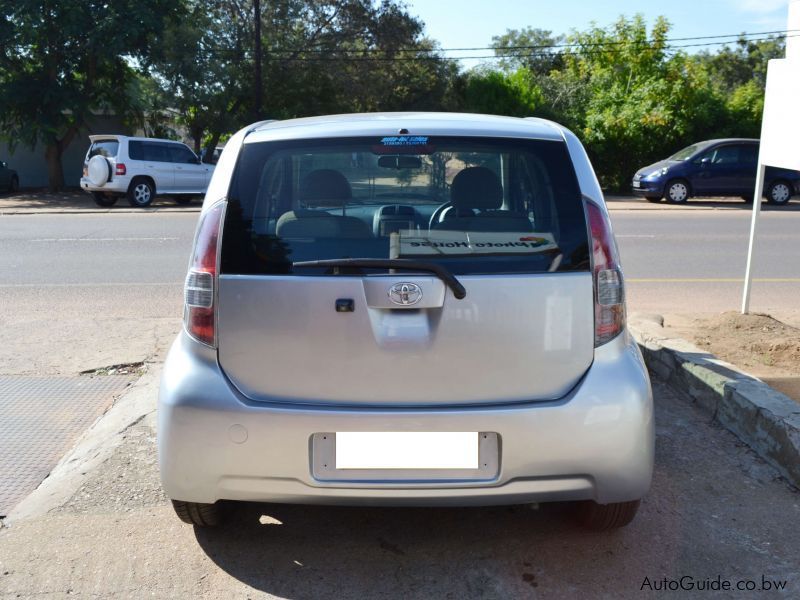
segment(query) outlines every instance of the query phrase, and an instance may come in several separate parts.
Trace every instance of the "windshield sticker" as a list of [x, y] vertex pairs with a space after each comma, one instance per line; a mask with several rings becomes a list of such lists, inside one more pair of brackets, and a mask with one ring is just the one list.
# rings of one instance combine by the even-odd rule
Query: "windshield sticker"
[[531, 234], [526, 232], [485, 232], [439, 231], [425, 232], [413, 230], [400, 230], [399, 235], [399, 256], [442, 255], [501, 254], [533, 254], [557, 250], [558, 248], [553, 235], [544, 233]]
[[381, 139], [381, 144], [387, 146], [398, 146], [421, 145], [427, 145], [429, 137], [425, 136], [388, 136]]
[[380, 139], [379, 144], [372, 147], [372, 152], [377, 155], [386, 154], [408, 153], [415, 154], [430, 154], [434, 152], [434, 147], [429, 142], [429, 136], [387, 136]]

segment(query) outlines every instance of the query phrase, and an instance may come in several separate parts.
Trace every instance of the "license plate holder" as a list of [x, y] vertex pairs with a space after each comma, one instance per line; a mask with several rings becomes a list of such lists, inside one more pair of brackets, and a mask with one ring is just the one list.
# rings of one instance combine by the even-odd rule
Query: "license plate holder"
[[[422, 467], [418, 465], [408, 468], [397, 466], [379, 468], [373, 465], [362, 468], [337, 468], [337, 432], [320, 432], [312, 435], [310, 442], [312, 476], [319, 481], [377, 482], [394, 483], [452, 481], [490, 481], [496, 479], [499, 473], [499, 435], [493, 432], [473, 432], [477, 437], [477, 467], [453, 468]], [[391, 436], [400, 436], [399, 441], [402, 442], [403, 433], [409, 433], [408, 441], [420, 441], [413, 434], [418, 432], [390, 432]], [[339, 432], [343, 435], [363, 433], [361, 432]], [[352, 458], [344, 457], [346, 461], [352, 462]], [[392, 443], [398, 443], [397, 437]], [[343, 458], [340, 452], [340, 463]], [[366, 464], [374, 461], [367, 460]]]

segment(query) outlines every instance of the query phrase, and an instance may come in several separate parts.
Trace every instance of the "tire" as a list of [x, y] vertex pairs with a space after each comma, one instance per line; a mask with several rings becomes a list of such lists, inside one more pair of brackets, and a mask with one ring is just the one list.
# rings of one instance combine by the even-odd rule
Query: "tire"
[[682, 179], [676, 179], [668, 182], [665, 188], [665, 196], [668, 202], [678, 204], [686, 203], [690, 195], [690, 190], [688, 182]]
[[128, 189], [127, 196], [129, 202], [131, 206], [142, 208], [149, 206], [152, 202], [155, 196], [155, 187], [151, 179], [143, 177], [138, 177], [133, 179]]
[[779, 180], [770, 183], [767, 189], [766, 197], [768, 202], [775, 205], [784, 205], [792, 198], [792, 190], [791, 186], [787, 181]]
[[19, 180], [18, 178], [15, 174], [11, 179], [9, 186], [9, 192], [14, 193], [18, 192], [19, 190]]
[[594, 531], [604, 531], [626, 526], [634, 519], [640, 505], [640, 500], [607, 504], [599, 504], [593, 501], [585, 501], [578, 504], [576, 512], [577, 521], [584, 527]]
[[109, 196], [99, 192], [92, 192], [93, 199], [98, 206], [105, 207], [111, 207], [117, 202], [118, 198], [117, 196]]
[[218, 525], [222, 522], [222, 514], [218, 503], [211, 504], [187, 502], [172, 500], [173, 507], [178, 517], [185, 523], [203, 527], [214, 527]]
[[173, 198], [177, 204], [182, 205], [187, 205], [191, 203], [193, 199], [191, 196], [177, 196]]
[[645, 197], [648, 202], [657, 203], [661, 202], [662, 197], [648, 196], [646, 197]]

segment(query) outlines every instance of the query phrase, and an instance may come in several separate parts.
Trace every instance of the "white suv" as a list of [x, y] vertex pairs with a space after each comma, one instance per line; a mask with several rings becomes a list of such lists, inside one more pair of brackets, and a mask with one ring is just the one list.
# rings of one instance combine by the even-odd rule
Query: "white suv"
[[148, 207], [156, 195], [172, 196], [177, 202], [184, 204], [190, 202], [192, 197], [205, 194], [214, 166], [202, 162], [189, 147], [182, 143], [163, 139], [131, 137], [119, 135], [90, 135], [91, 145], [87, 152], [83, 167], [83, 173], [80, 186], [92, 194], [96, 203], [103, 207], [111, 206], [122, 196], [126, 196], [131, 205], [137, 207]]

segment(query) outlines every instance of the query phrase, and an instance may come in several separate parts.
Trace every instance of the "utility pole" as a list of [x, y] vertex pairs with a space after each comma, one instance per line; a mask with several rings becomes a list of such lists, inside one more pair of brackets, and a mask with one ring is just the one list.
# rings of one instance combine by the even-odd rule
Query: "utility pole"
[[254, 115], [256, 120], [260, 120], [262, 112], [262, 57], [261, 34], [261, 5], [260, 0], [254, 0], [255, 49], [255, 69], [254, 76], [255, 98]]

